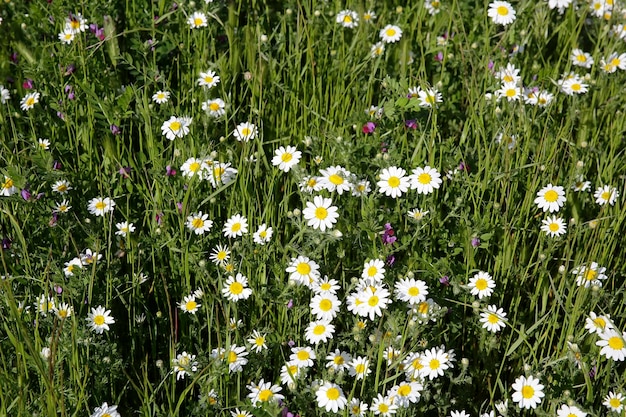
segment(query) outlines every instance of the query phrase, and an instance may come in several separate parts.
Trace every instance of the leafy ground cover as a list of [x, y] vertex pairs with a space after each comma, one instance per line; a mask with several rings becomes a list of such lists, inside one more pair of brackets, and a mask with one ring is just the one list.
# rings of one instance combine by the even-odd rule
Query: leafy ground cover
[[0, 293], [0, 415], [81, 416], [373, 416], [624, 416], [626, 404], [625, 220], [624, 105], [626, 58], [626, 10], [617, 0], [488, 2], [421, 0], [416, 2], [218, 1], [10, 1], [0, 5], [0, 232], [2, 240]]

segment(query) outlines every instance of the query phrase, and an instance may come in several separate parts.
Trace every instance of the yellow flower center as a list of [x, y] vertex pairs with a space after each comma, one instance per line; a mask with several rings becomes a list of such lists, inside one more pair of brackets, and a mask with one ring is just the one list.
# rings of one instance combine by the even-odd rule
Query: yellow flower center
[[197, 162], [194, 162], [190, 164], [189, 169], [192, 172], [196, 173], [200, 170], [201, 166], [201, 164]]
[[579, 62], [583, 63], [587, 61], [587, 59], [585, 55], [584, 54], [580, 54], [576, 56], [576, 60]]
[[331, 284], [327, 282], [325, 282], [320, 285], [320, 289], [324, 291], [327, 291], [331, 289]]
[[195, 26], [199, 26], [203, 24], [203, 19], [198, 17], [194, 18], [194, 24]]
[[592, 269], [586, 269], [584, 273], [584, 277], [587, 281], [591, 281], [595, 279], [597, 275], [597, 271], [596, 271]]
[[618, 398], [612, 397], [614, 398], [610, 398], [609, 403], [612, 408], [617, 408], [621, 406], [621, 402]]
[[528, 385], [524, 385], [521, 390], [522, 397], [525, 399], [529, 399], [533, 397], [535, 393], [535, 392], [534, 388]]
[[224, 251], [220, 251], [216, 254], [216, 258], [220, 261], [222, 261], [226, 259], [227, 255], [228, 254]]
[[303, 361], [304, 361], [308, 360], [310, 356], [307, 350], [300, 350], [297, 354], [297, 356], [298, 360]]
[[380, 413], [383, 414], [388, 412], [389, 410], [389, 406], [387, 404], [381, 403], [378, 407]]
[[281, 161], [286, 163], [292, 160], [293, 156], [291, 153], [286, 153], [288, 152], [281, 154]]
[[572, 90], [575, 91], [580, 91], [581, 89], [581, 85], [579, 83], [575, 83], [571, 85]]
[[397, 394], [402, 397], [404, 397], [408, 396], [411, 392], [412, 391], [411, 386], [407, 384], [408, 385], [403, 385], [397, 390]]
[[370, 277], [375, 277], [378, 272], [378, 268], [375, 266], [370, 266], [367, 271], [367, 275]]
[[7, 178], [4, 183], [3, 186], [3, 188], [8, 189], [12, 188], [14, 184], [13, 180], [9, 178]]
[[432, 178], [430, 174], [426, 173], [421, 173], [418, 177], [418, 182], [425, 185], [430, 184], [430, 183], [432, 180]]
[[366, 369], [364, 364], [360, 363], [361, 364], [357, 364], [355, 368], [355, 372], [358, 374], [360, 374], [364, 373]]
[[245, 136], [249, 136], [252, 133], [250, 128], [244, 127], [241, 131], [242, 136], [247, 137]]
[[343, 184], [344, 180], [340, 175], [336, 174], [332, 174], [329, 178], [329, 181], [335, 185], [339, 185]]
[[399, 178], [395, 176], [391, 176], [388, 180], [389, 187], [396, 188], [400, 185], [400, 180]]
[[189, 301], [187, 301], [185, 305], [185, 309], [188, 311], [192, 311], [196, 309], [197, 305], [197, 304], [195, 301], [191, 300]]
[[192, 221], [192, 225], [195, 229], [199, 229], [203, 227], [204, 225], [204, 220], [203, 220], [200, 218], [194, 218]]
[[420, 293], [419, 288], [415, 287], [410, 287], [408, 291], [409, 296], [414, 297], [419, 295]]
[[98, 326], [104, 325], [105, 319], [103, 315], [96, 315], [93, 320], [94, 320], [94, 324], [95, 324]]
[[175, 121], [170, 124], [170, 129], [173, 131], [177, 131], [181, 129], [182, 125], [179, 121]]
[[505, 76], [504, 74], [503, 81], [506, 82], [513, 82], [514, 80], [514, 79], [510, 74], [506, 74]]
[[379, 302], [379, 298], [377, 296], [373, 295], [368, 300], [368, 305], [372, 307], [373, 307], [377, 306]]
[[268, 402], [273, 396], [274, 395], [272, 391], [268, 389], [263, 389], [265, 390], [260, 391], [259, 396], [259, 401], [264, 402]]
[[315, 211], [315, 217], [321, 220], [324, 220], [328, 215], [328, 210], [323, 207], [317, 207]]
[[76, 20], [70, 20], [70, 27], [73, 29], [79, 29], [80, 27], [80, 22]]
[[429, 364], [429, 367], [434, 370], [438, 369], [440, 366], [440, 361], [437, 359], [432, 359]]
[[316, 325], [313, 330], [313, 334], [317, 335], [317, 336], [321, 335], [326, 331], [326, 327], [324, 325], [318, 324], [320, 325]]
[[551, 222], [548, 227], [551, 232], [555, 232], [559, 231], [560, 227], [558, 223], [555, 222]]
[[334, 364], [339, 365], [341, 365], [345, 363], [344, 358], [340, 355], [336, 356], [335, 356], [333, 360]]
[[235, 295], [238, 295], [242, 293], [244, 288], [242, 284], [238, 282], [233, 282], [230, 286], [229, 288], [231, 293]]
[[608, 346], [615, 350], [622, 350], [624, 347], [624, 342], [621, 338], [617, 336], [612, 336], [608, 341]]
[[498, 15], [502, 16], [506, 16], [509, 14], [509, 10], [507, 7], [503, 6], [499, 6], [497, 9], [497, 11]]
[[557, 192], [553, 190], [549, 190], [544, 194], [544, 198], [547, 202], [552, 203], [557, 201], [559, 196]]
[[238, 357], [238, 356], [235, 352], [231, 350], [229, 353], [228, 357], [228, 361], [229, 363], [233, 363], [237, 361]]
[[347, 23], [351, 23], [353, 20], [351, 16], [349, 15], [345, 15], [343, 19], [343, 22]]
[[385, 32], [388, 37], [392, 37], [395, 36], [396, 32], [396, 30], [392, 28], [390, 28], [385, 31], [387, 32]]
[[218, 103], [213, 102], [209, 105], [209, 109], [214, 112], [219, 110], [220, 107]]
[[103, 201], [99, 201], [95, 204], [95, 208], [98, 210], [104, 210], [106, 206], [106, 205]]
[[499, 321], [499, 317], [496, 315], [492, 313], [490, 313], [487, 318], [489, 323], [494, 324], [498, 323]]
[[33, 97], [29, 97], [26, 101], [26, 105], [29, 106], [31, 106], [35, 104], [35, 99]]
[[508, 97], [515, 97], [517, 94], [517, 92], [515, 88], [509, 88], [511, 89], [507, 89], [505, 95]]
[[330, 311], [332, 308], [332, 302], [328, 299], [322, 299], [319, 304], [319, 306], [320, 310], [325, 311]]
[[311, 271], [311, 268], [309, 264], [304, 262], [302, 262], [297, 265], [296, 270], [300, 275], [309, 275]]
[[600, 317], [595, 318], [593, 321], [597, 328], [598, 327], [602, 329], [604, 329], [606, 325], [606, 323], [604, 319]]
[[426, 302], [421, 302], [418, 307], [418, 312], [423, 315], [427, 314], [429, 311], [429, 304]]
[[601, 199], [606, 200], [604, 201], [609, 201], [611, 197], [611, 192], [609, 191], [603, 191], [601, 195]]
[[326, 393], [328, 399], [332, 401], [337, 400], [340, 396], [340, 392], [337, 388], [331, 387], [333, 388], [328, 389]]
[[477, 289], [481, 291], [484, 290], [488, 287], [488, 281], [483, 278], [479, 278], [475, 283], [476, 290]]
[[232, 225], [231, 230], [236, 233], [240, 231], [241, 229], [241, 222], [240, 224], [239, 222]]

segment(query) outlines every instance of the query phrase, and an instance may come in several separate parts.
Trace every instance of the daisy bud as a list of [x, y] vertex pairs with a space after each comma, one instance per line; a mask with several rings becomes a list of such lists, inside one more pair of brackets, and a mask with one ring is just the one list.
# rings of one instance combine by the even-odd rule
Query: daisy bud
[[268, 39], [267, 35], [263, 34], [260, 39], [262, 43], [263, 42], [264, 43], [268, 41]]
[[463, 368], [467, 368], [469, 365], [469, 360], [467, 358], [463, 358], [462, 357], [461, 362]]
[[564, 265], [560, 265], [558, 269], [559, 273], [565, 273], [566, 269]]
[[321, 14], [322, 13], [318, 10], [316, 10], [315, 9], [314, 14], [315, 17], [319, 17]]
[[159, 360], [156, 361], [156, 367], [158, 368], [162, 368], [163, 366], [163, 361], [159, 359]]

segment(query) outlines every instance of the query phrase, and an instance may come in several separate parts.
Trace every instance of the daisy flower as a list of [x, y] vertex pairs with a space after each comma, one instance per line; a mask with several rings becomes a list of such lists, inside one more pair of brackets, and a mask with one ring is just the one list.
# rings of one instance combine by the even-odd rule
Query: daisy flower
[[574, 49], [570, 57], [573, 65], [578, 66], [585, 68], [591, 68], [594, 62], [594, 61], [590, 54], [579, 49]]
[[196, 301], [196, 297], [192, 293], [192, 295], [185, 296], [183, 300], [178, 304], [179, 308], [184, 312], [194, 314], [198, 311], [198, 308], [202, 306]]
[[498, 332], [505, 327], [507, 319], [506, 318], [506, 314], [502, 308], [499, 308], [495, 305], [489, 305], [486, 310], [480, 313], [480, 322], [482, 323], [482, 327], [493, 333], [497, 333]]
[[210, 260], [217, 265], [222, 265], [228, 262], [230, 255], [231, 251], [225, 246], [219, 244], [214, 248], [213, 248], [210, 256]]
[[616, 201], [619, 196], [619, 191], [614, 187], [608, 185], [604, 185], [596, 189], [594, 196], [596, 199], [596, 203], [600, 205], [611, 204], [609, 205], [614, 205]]
[[115, 234], [120, 236], [125, 237], [129, 234], [134, 232], [135, 230], [135, 226], [131, 223], [124, 221], [126, 222], [116, 223], [116, 226], [117, 230]]
[[597, 341], [595, 345], [602, 347], [600, 353], [602, 355], [610, 359], [617, 361], [624, 361], [626, 358], [626, 332], [620, 333], [614, 329], [610, 329], [599, 333], [601, 340]]
[[94, 412], [91, 416], [92, 417], [121, 417], [119, 413], [118, 411], [117, 413], [117, 405], [115, 405], [109, 406], [108, 403], [104, 402], [100, 407], [95, 407]]
[[537, 206], [545, 212], [550, 210], [550, 213], [559, 211], [566, 201], [565, 192], [563, 187], [559, 186], [554, 186], [551, 184], [546, 185], [548, 186], [542, 188], [538, 193], [537, 191], [537, 196], [534, 201]]
[[343, 391], [339, 385], [329, 382], [325, 382], [316, 390], [316, 398], [318, 407], [323, 408], [328, 412], [332, 411], [333, 413], [337, 413], [345, 408], [347, 404], [347, 399], [344, 394]]
[[314, 261], [305, 256], [299, 256], [296, 258], [291, 258], [290, 263], [286, 269], [286, 272], [290, 274], [289, 279], [297, 283], [309, 287], [320, 278], [319, 265]]
[[9, 90], [2, 85], [0, 83], [0, 103], [5, 104], [6, 104], [7, 101], [10, 100], [10, 94]]
[[332, 206], [332, 200], [329, 198], [325, 198], [321, 196], [315, 196], [313, 202], [307, 202], [303, 212], [303, 217], [307, 220], [307, 224], [315, 229], [320, 229], [323, 233], [327, 228], [331, 229], [337, 221], [338, 215], [336, 206]]
[[428, 211], [417, 208], [410, 210], [407, 212], [407, 216], [412, 220], [416, 222], [417, 222], [421, 221], [424, 217], [426, 215], [430, 212]]
[[301, 192], [305, 192], [310, 194], [314, 192], [318, 192], [324, 188], [323, 184], [320, 181], [320, 177], [310, 176], [303, 177], [298, 186]]
[[576, 192], [582, 192], [586, 191], [590, 189], [591, 183], [590, 181], [586, 181], [582, 175], [576, 177], [576, 179], [574, 183], [571, 188]]
[[244, 346], [231, 345], [227, 355], [227, 361], [229, 368], [229, 373], [238, 372], [242, 372], [244, 366], [248, 363], [248, 359], [245, 357], [249, 354]]
[[331, 369], [337, 373], [339, 373], [349, 369], [349, 363], [353, 360], [350, 354], [346, 352], [335, 349], [335, 351], [326, 356], [327, 363], [326, 364], [326, 368]]
[[53, 211], [55, 213], [67, 213], [72, 208], [69, 204], [67, 200], [63, 200], [62, 202], [58, 203], [57, 202]]
[[440, 0], [426, 0], [424, 4], [424, 6], [427, 10], [430, 15], [433, 16], [439, 13], [441, 8], [441, 4]]
[[379, 259], [373, 259], [365, 262], [362, 272], [361, 277], [365, 279], [370, 279], [376, 281], [383, 281], [384, 277], [385, 270], [383, 261]]
[[359, 180], [353, 184], [352, 185], [352, 196], [358, 197], [368, 195], [371, 191], [371, 185], [369, 181], [367, 180]]
[[52, 187], [52, 191], [61, 194], [66, 194], [69, 190], [73, 189], [72, 188], [69, 182], [65, 180], [59, 180], [54, 183]]
[[[192, 373], [197, 371], [198, 362], [195, 361], [196, 355], [191, 355], [184, 351], [180, 354], [178, 354], [176, 358], [172, 360], [173, 370], [177, 375], [177, 380], [186, 378], [184, 376], [190, 376]], [[103, 415], [98, 417], [104, 417]]]
[[336, 16], [336, 22], [347, 28], [354, 28], [358, 26], [359, 19], [358, 15], [355, 11], [349, 10], [341, 10]]
[[442, 182], [440, 173], [436, 169], [429, 166], [423, 168], [419, 167], [412, 170], [412, 175], [408, 176], [411, 183], [411, 189], [417, 189], [418, 194], [424, 194], [426, 195], [434, 192], [434, 190], [439, 188]]
[[234, 238], [239, 237], [248, 232], [248, 225], [247, 218], [238, 214], [236, 214], [227, 220], [223, 228], [223, 232], [226, 238]]
[[512, 386], [514, 392], [512, 396], [512, 400], [519, 405], [520, 408], [530, 409], [531, 408], [535, 409], [541, 402], [544, 395], [543, 391], [544, 385], [541, 384], [539, 379], [529, 376], [528, 378], [521, 376], [517, 378]]
[[399, 407], [404, 408], [408, 407], [412, 404], [419, 402], [423, 388], [422, 384], [416, 381], [405, 381], [391, 388], [389, 392], [389, 396], [394, 399], [394, 403], [398, 405]]
[[565, 404], [563, 404], [557, 411], [557, 417], [586, 417], [587, 413], [582, 411], [578, 407], [574, 406], [569, 406]]
[[235, 302], [242, 300], [248, 299], [252, 293], [252, 289], [248, 288], [248, 282], [247, 277], [238, 272], [235, 277], [231, 276], [227, 279], [223, 286], [222, 291], [223, 296], [229, 300]]
[[610, 391], [606, 396], [603, 403], [608, 410], [616, 413], [620, 413], [624, 408], [625, 399], [623, 395], [619, 392]]
[[206, 174], [209, 169], [209, 165], [207, 164], [205, 160], [192, 157], [184, 162], [180, 169], [184, 177], [190, 178], [196, 176], [201, 180]]
[[172, 140], [176, 138], [181, 138], [187, 135], [190, 131], [189, 127], [192, 121], [192, 118], [186, 117], [181, 117], [171, 116], [168, 120], [163, 123], [161, 127], [162, 135], [166, 136], [167, 139]]
[[25, 95], [20, 102], [20, 106], [23, 111], [27, 111], [33, 108], [35, 104], [39, 103], [40, 93], [38, 92], [32, 92]]
[[258, 384], [253, 383], [246, 386], [250, 392], [247, 397], [251, 399], [253, 407], [257, 407], [259, 403], [276, 403], [279, 401], [284, 399], [284, 396], [278, 393], [282, 390], [282, 387], [275, 385], [271, 384], [271, 382], [265, 382], [262, 378]]
[[550, 9], [558, 9], [559, 14], [563, 14], [566, 8], [567, 8], [571, 5], [572, 1], [573, 0], [548, 0], [548, 5]]
[[235, 169], [230, 167], [231, 163], [222, 163], [217, 161], [213, 161], [213, 162], [209, 164], [208, 173], [203, 177], [207, 178], [213, 187], [216, 188], [221, 185], [225, 186], [229, 184], [235, 180], [238, 171]]
[[554, 95], [547, 91], [540, 91], [537, 96], [537, 101], [536, 105], [540, 107], [546, 107], [553, 101], [554, 97]]
[[519, 100], [522, 95], [522, 89], [515, 83], [511, 82], [507, 82], [502, 85], [500, 89], [496, 90], [495, 93], [496, 97], [505, 97], [509, 101], [515, 101]]
[[360, 399], [353, 397], [348, 405], [348, 408], [350, 412], [350, 417], [364, 417], [368, 410], [368, 404], [364, 403]]
[[199, 77], [197, 81], [200, 86], [204, 86], [208, 88], [211, 88], [217, 85], [220, 81], [220, 77], [213, 71], [208, 70], [210, 71], [205, 72], [201, 72]]
[[358, 299], [363, 300], [362, 304], [358, 306], [357, 314], [363, 317], [368, 316], [370, 320], [374, 320], [375, 316], [382, 317], [382, 310], [386, 309], [387, 305], [392, 301], [388, 298], [390, 294], [388, 291], [383, 285], [376, 285], [374, 286], [370, 286], [359, 292]]
[[257, 244], [264, 245], [270, 241], [273, 234], [273, 230], [270, 226], [269, 228], [264, 222], [253, 235], [253, 241]]
[[315, 315], [318, 320], [325, 320], [329, 322], [334, 319], [339, 311], [341, 304], [340, 300], [333, 294], [330, 293], [326, 294], [316, 294], [311, 300], [309, 305], [311, 314]]
[[511, 24], [516, 18], [516, 13], [512, 6], [509, 2], [503, 1], [495, 1], [489, 4], [488, 15], [492, 20], [496, 24], [503, 25], [505, 26]]
[[371, 10], [367, 10], [369, 11], [364, 12], [362, 17], [364, 22], [369, 23], [373, 23], [377, 16], [375, 12]]
[[206, 232], [210, 231], [213, 225], [213, 221], [208, 219], [208, 214], [203, 214], [201, 210], [197, 213], [193, 213], [187, 217], [187, 221], [186, 225], [188, 229], [192, 231], [197, 235], [202, 235]]
[[292, 390], [296, 388], [298, 379], [305, 375], [307, 368], [303, 367], [299, 367], [294, 361], [290, 361], [285, 363], [281, 368], [280, 374], [281, 384], [286, 385]]
[[425, 282], [421, 280], [416, 280], [412, 278], [405, 278], [407, 279], [402, 279], [395, 283], [395, 294], [397, 299], [412, 305], [418, 304], [426, 299], [426, 295], [428, 295], [428, 288]]
[[200, 12], [194, 12], [193, 14], [188, 17], [187, 22], [191, 29], [196, 29], [202, 27], [207, 27], [207, 17], [204, 13]]
[[608, 277], [604, 274], [607, 268], [599, 266], [596, 262], [592, 262], [590, 266], [583, 266], [576, 268], [572, 270], [572, 274], [575, 274], [578, 287], [579, 286], [583, 286], [587, 288], [593, 285], [602, 286], [602, 280], [604, 280]]
[[407, 192], [410, 186], [410, 177], [405, 176], [407, 172], [403, 169], [398, 167], [392, 166], [393, 167], [386, 168], [381, 171], [377, 185], [379, 188], [379, 192], [391, 197], [396, 198]]
[[328, 339], [332, 339], [335, 329], [334, 325], [330, 324], [330, 322], [326, 320], [317, 320], [317, 321], [310, 322], [305, 331], [305, 338], [309, 343], [317, 345], [321, 342], [327, 343]]
[[548, 218], [542, 221], [541, 231], [545, 232], [545, 233], [551, 237], [560, 236], [566, 233], [566, 226], [565, 222], [561, 217], [553, 216], [549, 216]]
[[377, 394], [377, 397], [373, 399], [372, 403], [370, 407], [370, 411], [372, 411], [374, 415], [379, 415], [382, 417], [387, 417], [392, 415], [397, 412], [398, 405], [395, 404], [393, 399], [389, 396], [382, 396], [381, 394]]
[[424, 378], [428, 377], [429, 380], [433, 380], [440, 376], [443, 376], [445, 370], [446, 370], [450, 367], [448, 355], [443, 349], [433, 348], [422, 353], [421, 358], [421, 363], [423, 366], [419, 371], [420, 376]]
[[607, 330], [613, 329], [613, 326], [610, 320], [610, 315], [603, 315], [597, 316], [595, 312], [590, 312], [589, 317], [586, 318], [585, 323], [585, 327], [588, 331], [591, 334], [595, 333], [599, 334]]
[[257, 134], [257, 128], [253, 123], [245, 122], [238, 125], [237, 126], [233, 133], [237, 141], [243, 142], [247, 142], [252, 139], [256, 138]]
[[562, 80], [561, 87], [562, 92], [568, 95], [581, 94], [588, 92], [588, 84], [583, 83], [581, 78], [577, 76], [569, 78]]
[[394, 25], [387, 25], [380, 31], [379, 35], [382, 41], [386, 43], [394, 43], [400, 40], [402, 35], [402, 30], [398, 26]]
[[348, 180], [351, 174], [349, 171], [340, 166], [332, 166], [328, 168], [320, 170], [321, 175], [318, 179], [323, 188], [324, 188], [331, 192], [336, 191], [340, 195], [351, 189], [352, 185]]
[[421, 90], [418, 95], [419, 105], [422, 107], [428, 107], [432, 108], [436, 106], [436, 104], [443, 102], [441, 93], [435, 89], [429, 89], [425, 90]]
[[314, 351], [310, 347], [306, 346], [307, 347], [294, 347], [291, 349], [290, 362], [292, 361], [298, 366], [307, 368], [313, 366], [316, 355]]
[[296, 147], [290, 146], [285, 147], [281, 146], [275, 151], [275, 155], [272, 159], [273, 166], [277, 166], [281, 171], [288, 172], [300, 161], [302, 153], [298, 151]]
[[4, 182], [2, 184], [0, 190], [0, 196], [10, 196], [14, 194], [18, 191], [17, 187], [15, 187], [13, 179], [9, 177], [5, 176]]
[[356, 380], [361, 380], [366, 378], [371, 372], [369, 365], [369, 361], [367, 357], [358, 356], [358, 357], [352, 359], [349, 364], [349, 375], [355, 377]]
[[375, 58], [380, 56], [384, 54], [385, 48], [385, 43], [381, 41], [372, 45], [370, 49], [370, 56], [371, 58]]
[[81, 32], [85, 32], [87, 28], [87, 20], [79, 13], [75, 14], [70, 14], [65, 20], [65, 29], [69, 30], [76, 34]]
[[519, 75], [520, 69], [515, 67], [512, 63], [508, 63], [505, 67], [501, 67], [494, 75], [499, 79], [502, 84], [509, 83], [520, 84], [521, 80], [521, 76]]
[[268, 348], [266, 344], [266, 335], [262, 333], [255, 329], [247, 340], [247, 341], [251, 346], [251, 350], [254, 350], [257, 354], [264, 350], [267, 350]]
[[471, 290], [471, 295], [477, 295], [481, 299], [484, 297], [489, 297], [493, 293], [493, 289], [496, 285], [494, 281], [489, 273], [482, 271], [478, 271], [470, 280], [468, 285]]
[[209, 115], [216, 118], [221, 116], [226, 113], [225, 109], [226, 105], [224, 101], [219, 98], [215, 98], [217, 99], [212, 99], [202, 103], [202, 110], [207, 111]]
[[39, 138], [37, 143], [37, 147], [40, 149], [45, 150], [49, 150], [50, 145], [50, 141], [49, 139], [45, 139]]
[[89, 327], [98, 334], [102, 334], [104, 330], [109, 330], [109, 324], [114, 324], [115, 322], [114, 318], [110, 314], [110, 310], [106, 310], [103, 306], [99, 306], [96, 308], [92, 308], [86, 320], [89, 324]]
[[90, 200], [88, 206], [88, 211], [92, 214], [98, 216], [103, 216], [108, 213], [112, 212], [116, 204], [113, 200], [108, 197], [97, 197]]
[[152, 96], [152, 100], [158, 104], [164, 104], [168, 102], [170, 97], [170, 92], [166, 91], [158, 91]]
[[71, 44], [75, 37], [75, 33], [69, 28], [65, 27], [63, 31], [58, 34], [58, 39], [63, 43], [68, 45]]
[[51, 297], [44, 294], [41, 294], [37, 299], [35, 303], [35, 308], [36, 306], [37, 311], [41, 316], [46, 317], [48, 312], [54, 312], [56, 308], [56, 303], [55, 299]]

